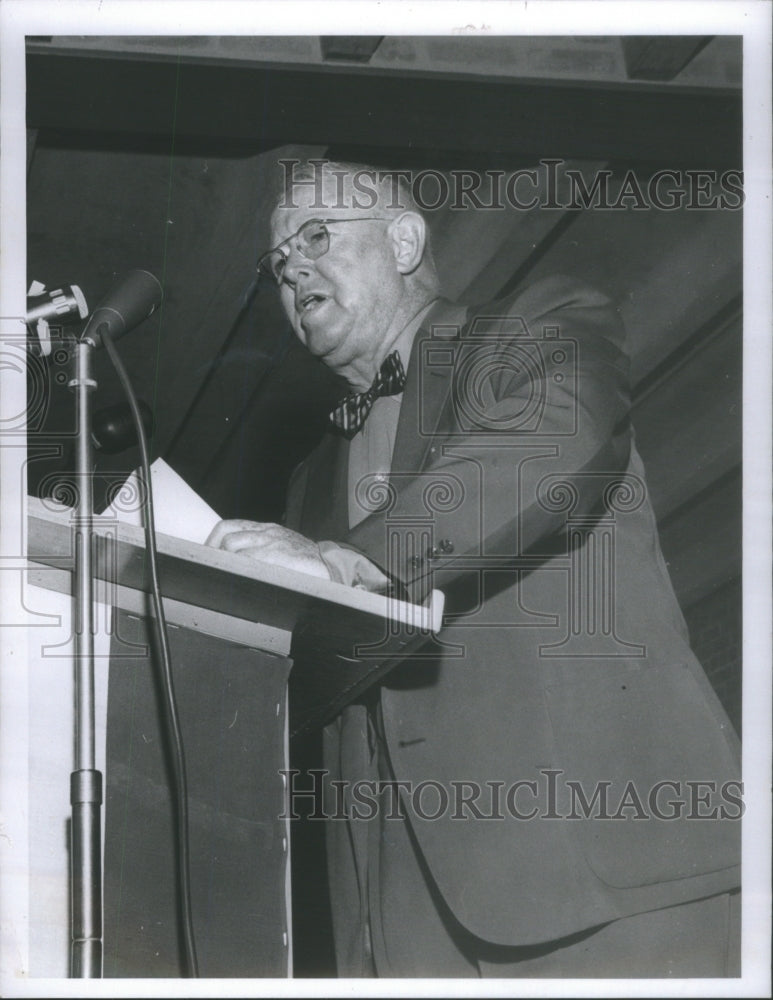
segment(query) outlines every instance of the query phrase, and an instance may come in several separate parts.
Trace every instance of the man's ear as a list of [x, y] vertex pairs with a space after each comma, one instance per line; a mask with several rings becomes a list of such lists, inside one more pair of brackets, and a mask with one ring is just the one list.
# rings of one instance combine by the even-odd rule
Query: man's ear
[[423, 259], [427, 236], [427, 227], [424, 218], [416, 212], [405, 211], [391, 223], [389, 230], [392, 241], [397, 269], [402, 274], [409, 274], [416, 270]]

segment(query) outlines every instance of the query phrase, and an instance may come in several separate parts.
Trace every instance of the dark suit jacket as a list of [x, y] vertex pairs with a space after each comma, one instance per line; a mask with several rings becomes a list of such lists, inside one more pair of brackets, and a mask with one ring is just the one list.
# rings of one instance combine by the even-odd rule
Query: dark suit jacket
[[[316, 540], [332, 539], [362, 551], [420, 603], [434, 586], [446, 594], [446, 622], [437, 642], [386, 677], [381, 694], [384, 730], [397, 780], [475, 783], [484, 790], [478, 810], [504, 818], [454, 818], [452, 806], [436, 820], [410, 815], [418, 844], [447, 905], [465, 928], [487, 941], [508, 945], [547, 941], [626, 915], [720, 892], [740, 884], [739, 786], [740, 768], [736, 736], [688, 643], [686, 628], [665, 567], [628, 415], [627, 363], [620, 320], [604, 296], [568, 278], [543, 279], [519, 295], [478, 310], [442, 304], [431, 313], [414, 344], [395, 446], [389, 502], [349, 532], [346, 522], [346, 442], [330, 434], [299, 468], [290, 485], [287, 522]], [[495, 784], [500, 783], [498, 808], [492, 806]]]

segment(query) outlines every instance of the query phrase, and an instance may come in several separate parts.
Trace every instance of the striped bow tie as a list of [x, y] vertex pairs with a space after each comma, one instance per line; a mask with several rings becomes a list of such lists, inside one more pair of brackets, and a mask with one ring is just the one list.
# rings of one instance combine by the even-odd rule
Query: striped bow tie
[[370, 388], [365, 392], [351, 393], [340, 402], [329, 416], [332, 425], [347, 438], [353, 437], [363, 425], [376, 399], [381, 396], [395, 395], [403, 391], [406, 379], [406, 375], [398, 352], [394, 351], [384, 361]]

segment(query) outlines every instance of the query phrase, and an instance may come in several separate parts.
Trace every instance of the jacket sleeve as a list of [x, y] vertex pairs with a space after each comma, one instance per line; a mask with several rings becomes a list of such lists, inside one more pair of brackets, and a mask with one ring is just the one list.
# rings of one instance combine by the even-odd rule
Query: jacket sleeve
[[[397, 454], [392, 469], [392, 488], [384, 508], [374, 511], [341, 541], [359, 550], [403, 585], [407, 599], [420, 604], [432, 588], [433, 570], [442, 568], [443, 587], [490, 564], [505, 569], [524, 557], [536, 557], [565, 528], [566, 518], [594, 512], [606, 491], [626, 467], [629, 450], [627, 364], [621, 323], [608, 298], [570, 278], [556, 277], [537, 283], [517, 299], [475, 313], [458, 338], [444, 345], [448, 391], [435, 429], [429, 437], [421, 469], [401, 469]], [[427, 428], [417, 425], [416, 434], [427, 434]]]

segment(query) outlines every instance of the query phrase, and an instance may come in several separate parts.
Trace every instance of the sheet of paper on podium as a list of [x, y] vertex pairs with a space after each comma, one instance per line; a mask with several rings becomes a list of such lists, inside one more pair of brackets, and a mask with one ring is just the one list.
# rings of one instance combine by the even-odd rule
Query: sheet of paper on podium
[[[201, 544], [205, 542], [210, 533], [221, 518], [163, 459], [159, 458], [152, 463], [151, 468], [155, 528], [157, 532]], [[141, 492], [136, 470], [131, 475], [118, 495], [104, 512], [103, 516], [112, 516], [123, 522], [142, 528], [143, 524], [140, 502], [131, 502], [131, 498], [140, 498]], [[129, 499], [129, 503], [122, 502], [122, 496]]]

